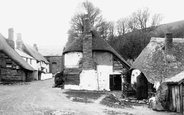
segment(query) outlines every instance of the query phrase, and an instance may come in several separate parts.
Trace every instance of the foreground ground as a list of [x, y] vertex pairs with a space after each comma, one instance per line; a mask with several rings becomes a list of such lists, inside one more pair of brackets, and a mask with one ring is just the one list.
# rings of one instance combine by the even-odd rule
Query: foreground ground
[[81, 102], [76, 102], [72, 100], [72, 97], [69, 98], [67, 91], [68, 90], [63, 90], [59, 88], [52, 88], [53, 83], [53, 79], [48, 79], [50, 80], [41, 81], [37, 81], [22, 85], [21, 84], [17, 85], [0, 85], [0, 115], [149, 115], [177, 115], [176, 113], [160, 112], [153, 111], [145, 106], [147, 105], [121, 108], [113, 108], [105, 106], [101, 104], [100, 105], [100, 101], [104, 96], [94, 100], [94, 101], [89, 103]]

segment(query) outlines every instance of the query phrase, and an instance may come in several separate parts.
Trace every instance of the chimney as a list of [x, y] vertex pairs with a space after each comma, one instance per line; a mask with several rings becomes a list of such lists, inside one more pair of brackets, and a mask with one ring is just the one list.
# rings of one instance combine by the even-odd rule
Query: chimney
[[84, 33], [83, 42], [83, 69], [86, 70], [91, 70], [93, 69], [93, 65], [92, 50], [92, 37], [91, 30], [90, 25], [91, 27], [89, 17], [86, 15], [85, 14], [84, 21], [84, 31], [83, 35]]
[[166, 54], [170, 54], [173, 46], [173, 42], [172, 33], [166, 33], [165, 40], [165, 52]]
[[14, 32], [13, 28], [9, 28], [8, 31], [8, 37], [7, 41], [10, 46], [14, 49], [15, 49], [14, 36]]
[[16, 49], [23, 50], [23, 44], [22, 37], [21, 33], [17, 33], [16, 45]]
[[33, 44], [33, 46], [38, 52], [38, 49], [37, 44]]

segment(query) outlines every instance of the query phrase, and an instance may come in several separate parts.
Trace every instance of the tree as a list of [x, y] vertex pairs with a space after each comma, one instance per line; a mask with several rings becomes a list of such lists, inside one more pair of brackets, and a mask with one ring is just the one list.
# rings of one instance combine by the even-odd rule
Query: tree
[[84, 15], [86, 15], [87, 14], [89, 18], [91, 25], [93, 28], [98, 29], [99, 27], [99, 25], [100, 27], [102, 22], [103, 24], [103, 20], [100, 9], [94, 6], [91, 2], [87, 1], [83, 2], [79, 5], [78, 10], [78, 11], [73, 17], [71, 20], [71, 29], [75, 31], [75, 32], [80, 34], [81, 33], [84, 31]]
[[76, 39], [78, 36], [78, 35], [74, 30], [70, 29], [69, 31], [68, 29], [68, 40], [66, 44], [66, 46]]
[[133, 13], [132, 14], [129, 18], [128, 24], [128, 28], [132, 31], [139, 30], [141, 32], [150, 32], [154, 30], [158, 26], [162, 19], [162, 16], [159, 14], [154, 14], [152, 17], [152, 19], [150, 19], [151, 15], [151, 13], [148, 8], [142, 8], [144, 9], [140, 9]]
[[126, 35], [124, 34], [128, 32], [128, 19], [126, 18], [123, 18], [119, 19], [116, 23], [116, 27], [118, 35], [119, 36]]

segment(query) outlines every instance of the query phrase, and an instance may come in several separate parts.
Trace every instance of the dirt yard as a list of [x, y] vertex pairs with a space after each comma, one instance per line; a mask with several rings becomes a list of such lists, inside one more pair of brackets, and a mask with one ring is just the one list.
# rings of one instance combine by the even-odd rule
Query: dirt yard
[[89, 97], [85, 97], [83, 93], [77, 93], [77, 94], [67, 90], [65, 90], [58, 88], [52, 88], [53, 83], [54, 83], [53, 79], [48, 79], [50, 80], [40, 81], [35, 81], [27, 84], [9, 85], [0, 85], [0, 115], [149, 115], [177, 115], [177, 113], [161, 112], [152, 111], [152, 110], [147, 107], [147, 105], [126, 107], [120, 108], [106, 106], [101, 104], [101, 100], [105, 97], [106, 93], [98, 93], [89, 95]]

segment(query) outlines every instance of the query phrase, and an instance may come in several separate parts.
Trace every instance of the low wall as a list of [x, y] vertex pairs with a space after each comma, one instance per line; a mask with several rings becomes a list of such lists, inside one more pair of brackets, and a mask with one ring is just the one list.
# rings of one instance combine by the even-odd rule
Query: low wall
[[52, 73], [45, 73], [47, 74], [43, 73], [41, 75], [41, 80], [50, 79], [53, 77]]

